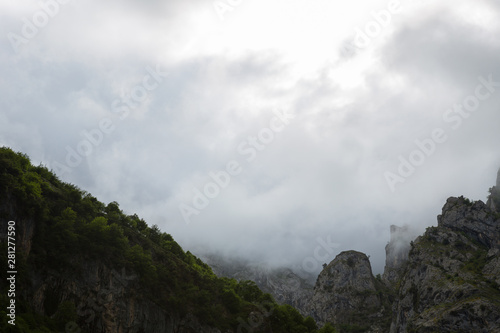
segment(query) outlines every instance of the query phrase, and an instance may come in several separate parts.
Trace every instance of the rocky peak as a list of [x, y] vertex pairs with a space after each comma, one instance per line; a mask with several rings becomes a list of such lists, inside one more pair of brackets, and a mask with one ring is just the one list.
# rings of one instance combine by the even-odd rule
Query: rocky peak
[[500, 188], [500, 167], [497, 173], [496, 186], [498, 188]]
[[493, 186], [490, 190], [490, 194], [486, 205], [492, 210], [498, 212], [499, 212], [500, 208], [500, 168], [497, 174], [496, 185], [497, 186]]
[[498, 237], [490, 209], [480, 201], [473, 203], [463, 198], [449, 198], [443, 209], [443, 214], [438, 218], [439, 222], [437, 227], [429, 227], [424, 234], [414, 241], [403, 273], [398, 282], [398, 295], [393, 306], [394, 313], [390, 333], [419, 332], [500, 332], [500, 309], [498, 302], [500, 295], [497, 278], [500, 274], [499, 249], [488, 246], [497, 243]]
[[332, 289], [339, 290], [345, 288], [351, 288], [355, 290], [359, 290], [374, 289], [373, 277], [370, 263], [368, 257], [363, 253], [355, 251], [343, 251], [331, 262], [325, 267], [318, 277], [315, 289], [319, 287], [318, 283], [324, 287], [329, 285]]
[[438, 226], [443, 227], [453, 230], [463, 232], [488, 248], [500, 248], [500, 220], [497, 214], [489, 208], [486, 204], [481, 201], [472, 202], [464, 197], [450, 197], [447, 201], [442, 210], [442, 214], [438, 216]]
[[327, 322], [337, 325], [360, 329], [364, 331], [384, 331], [381, 327], [374, 329], [377, 324], [377, 318], [383, 317], [383, 304], [379, 287], [380, 283], [373, 276], [371, 266], [368, 257], [363, 253], [355, 251], [346, 251], [341, 253], [324, 268], [318, 277], [314, 289], [314, 293], [310, 305], [309, 312], [320, 326]]

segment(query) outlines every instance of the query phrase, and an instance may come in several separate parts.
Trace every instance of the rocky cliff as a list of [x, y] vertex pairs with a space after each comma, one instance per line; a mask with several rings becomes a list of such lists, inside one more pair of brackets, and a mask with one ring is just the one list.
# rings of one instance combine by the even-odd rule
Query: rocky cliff
[[389, 293], [382, 282], [374, 278], [369, 260], [365, 254], [355, 251], [346, 251], [341, 253], [325, 267], [318, 277], [314, 289], [314, 293], [308, 308], [310, 314], [320, 326], [328, 322], [347, 331], [357, 330], [361, 332], [387, 332], [389, 325], [388, 318], [390, 314], [390, 306]]
[[123, 269], [118, 271], [98, 261], [84, 262], [81, 268], [81, 272], [76, 276], [49, 271], [45, 273], [32, 275], [29, 281], [30, 288], [22, 290], [25, 298], [32, 298], [30, 304], [35, 312], [46, 315], [56, 317], [69, 309], [74, 310], [75, 317], [65, 323], [66, 331], [82, 330], [86, 332], [128, 332], [132, 333], [145, 332], [198, 332], [221, 333], [220, 329], [200, 324], [199, 319], [192, 313], [183, 314], [179, 312], [167, 309], [156, 302], [145, 294], [139, 278], [136, 273]]
[[490, 195], [487, 202], [487, 206], [492, 210], [498, 212], [500, 212], [500, 170], [499, 168], [497, 175], [496, 185], [491, 188], [490, 189]]
[[[413, 236], [408, 229], [391, 226], [391, 238], [386, 248], [387, 259], [383, 278], [373, 276], [369, 259], [365, 254], [354, 251], [343, 251], [321, 271], [312, 290], [310, 283], [289, 269], [270, 269], [260, 265], [208, 258], [218, 276], [201, 260], [179, 246], [168, 233], [163, 233], [155, 226], [150, 227], [136, 215], [124, 215], [115, 202], [106, 205], [72, 185], [63, 183], [45, 168], [32, 166], [26, 156], [0, 147], [0, 246], [6, 254], [7, 221], [15, 220], [17, 277], [16, 284], [17, 323], [15, 327], [7, 325], [5, 310], [1, 310], [0, 332], [154, 332], [207, 333], [250, 332], [342, 333], [363, 332], [379, 333], [484, 332], [500, 332], [500, 172], [486, 204], [480, 201], [473, 202], [463, 197], [451, 197], [446, 201], [436, 227], [428, 227], [426, 232], [409, 243]], [[7, 291], [9, 287], [3, 278], [0, 282], [0, 301], [7, 303]], [[277, 304], [271, 296], [262, 292], [257, 286], [270, 293], [283, 305]], [[290, 305], [300, 308], [301, 312], [312, 317], [305, 318]], [[4, 259], [1, 270], [5, 272], [9, 270]], [[315, 321], [320, 325], [329, 324], [318, 330]]]
[[499, 170], [496, 187], [491, 188], [487, 204], [480, 201], [473, 202], [463, 197], [450, 197], [443, 208], [436, 227], [429, 227], [424, 234], [412, 241], [414, 235], [405, 227], [391, 226], [391, 238], [386, 248], [386, 264], [382, 282], [373, 277], [367, 255], [353, 251], [342, 252], [320, 273], [314, 288], [314, 293], [307, 309], [308, 313], [321, 325], [331, 323], [341, 332], [389, 332], [393, 333], [428, 332], [500, 332], [500, 215], [496, 208], [500, 206], [500, 174]]
[[394, 314], [390, 332], [500, 332], [500, 294], [498, 277], [500, 272], [498, 243], [500, 239], [500, 216], [481, 201], [471, 202], [463, 197], [457, 198], [452, 197], [448, 199], [438, 220], [438, 226], [430, 228], [412, 244], [404, 273], [399, 282], [398, 296], [393, 308]]

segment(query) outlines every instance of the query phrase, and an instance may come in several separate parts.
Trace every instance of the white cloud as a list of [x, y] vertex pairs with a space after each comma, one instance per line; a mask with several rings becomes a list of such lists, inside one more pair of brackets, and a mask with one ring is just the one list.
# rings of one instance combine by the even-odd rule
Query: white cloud
[[[118, 201], [127, 213], [137, 213], [173, 235], [187, 249], [203, 247], [281, 262], [299, 262], [312, 254], [319, 236], [328, 235], [344, 249], [357, 249], [371, 254], [375, 269], [381, 272], [390, 224], [411, 224], [421, 229], [434, 223], [447, 196], [460, 194], [483, 200], [500, 164], [497, 150], [499, 89], [455, 131], [443, 119], [444, 112], [473, 92], [479, 77], [491, 74], [500, 82], [498, 25], [491, 13], [497, 4], [485, 1], [473, 4], [402, 2], [402, 10], [370, 45], [351, 57], [340, 57], [339, 48], [374, 19], [371, 12], [386, 9], [389, 1], [357, 1], [348, 6], [326, 1], [242, 2], [221, 21], [209, 0], [187, 4], [168, 2], [70, 2], [16, 54], [7, 39], [1, 40], [0, 59], [0, 141], [45, 163], [65, 162], [68, 146], [75, 149], [85, 138], [82, 132], [97, 129], [102, 118], [110, 118], [115, 127], [81, 164], [63, 177], [106, 201]], [[244, 170], [186, 226], [179, 211], [179, 203], [191, 201], [194, 189], [210, 181], [209, 172], [223, 169], [230, 160], [238, 160]], [[445, 130], [448, 138], [393, 194], [384, 180], [384, 172], [398, 170], [398, 156], [408, 156], [416, 147], [414, 141], [426, 139], [437, 126]], [[238, 146], [267, 127], [275, 109], [293, 113], [295, 117], [251, 163], [238, 150]], [[156, 65], [169, 75], [149, 94], [147, 100], [137, 104], [123, 120], [112, 109], [112, 102], [129, 94]], [[23, 20], [39, 9], [38, 5], [2, 5], [2, 32], [21, 32]]]

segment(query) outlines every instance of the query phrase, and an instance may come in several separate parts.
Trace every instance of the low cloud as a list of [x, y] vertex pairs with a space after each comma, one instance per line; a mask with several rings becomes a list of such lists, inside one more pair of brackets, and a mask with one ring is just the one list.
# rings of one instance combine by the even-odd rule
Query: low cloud
[[[339, 58], [338, 50], [354, 28], [371, 19], [370, 11], [387, 7], [383, 1], [348, 10], [354, 22], [320, 20], [316, 29], [309, 17], [333, 15], [333, 7], [307, 7], [305, 34], [293, 38], [269, 27], [243, 26], [241, 22], [256, 22], [253, 13], [266, 9], [265, 23], [273, 17], [277, 26], [294, 20], [304, 4], [299, 1], [287, 8], [286, 17], [259, 2], [236, 8], [233, 17], [221, 22], [209, 1], [186, 4], [152, 1], [145, 3], [69, 3], [16, 54], [6, 38], [1, 41], [0, 66], [3, 74], [0, 80], [0, 143], [29, 154], [33, 160], [53, 167], [67, 159], [67, 147], [76, 148], [85, 138], [83, 132], [98, 128], [101, 120], [109, 117], [115, 127], [78, 165], [61, 176], [106, 202], [118, 201], [125, 212], [138, 214], [170, 234], [187, 250], [221, 252], [280, 265], [301, 265], [305, 258], [313, 257], [320, 237], [328, 237], [339, 246], [326, 263], [340, 251], [353, 249], [369, 253], [375, 272], [381, 273], [385, 259], [384, 247], [389, 239], [389, 226], [408, 224], [420, 232], [434, 224], [447, 197], [460, 195], [485, 200], [488, 188], [494, 184], [500, 158], [497, 150], [500, 88], [455, 130], [443, 120], [444, 112], [473, 92], [480, 76], [500, 81], [498, 24], [489, 21], [486, 9], [499, 5], [485, 1], [466, 17], [460, 15], [465, 8], [447, 1], [398, 14], [372, 45], [350, 58]], [[186, 225], [178, 206], [191, 200], [195, 189], [211, 182], [210, 173], [224, 170], [230, 160], [238, 160], [243, 170]], [[392, 192], [384, 177], [385, 171], [397, 172], [400, 155], [406, 157], [417, 148], [414, 141], [428, 139], [434, 128], [443, 128], [449, 138]], [[113, 101], [129, 96], [152, 67], [168, 73], [161, 83], [123, 119], [113, 109]], [[251, 162], [237, 150], [239, 145], [265, 130], [278, 109], [295, 117], [260, 150]], [[2, 6], [2, 34], [21, 31], [23, 19], [40, 7]], [[265, 40], [266, 28], [272, 36]]]

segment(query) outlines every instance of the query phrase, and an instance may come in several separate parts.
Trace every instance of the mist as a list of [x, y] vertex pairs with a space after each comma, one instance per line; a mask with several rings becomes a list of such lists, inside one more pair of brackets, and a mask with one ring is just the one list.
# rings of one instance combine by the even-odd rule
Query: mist
[[[212, 1], [172, 2], [62, 2], [50, 13], [38, 4], [0, 3], [0, 25], [4, 36], [0, 41], [0, 144], [28, 154], [34, 162], [48, 166], [63, 180], [74, 184], [105, 202], [117, 201], [124, 212], [138, 215], [172, 235], [184, 249], [199, 255], [218, 253], [276, 267], [285, 266], [317, 272], [343, 250], [356, 250], [368, 254], [375, 274], [382, 272], [391, 225], [408, 225], [418, 234], [433, 225], [449, 195], [485, 201], [500, 164], [499, 144], [500, 55], [500, 5], [494, 1], [427, 3], [404, 1], [393, 11], [387, 1], [360, 1], [339, 5], [323, 1], [309, 2], [296, 0], [289, 3], [244, 2], [221, 14]], [[46, 13], [47, 21], [36, 21], [42, 10]], [[345, 43], [355, 50], [346, 53]], [[386, 12], [385, 21], [375, 19]], [[380, 30], [369, 32], [377, 23]]]

